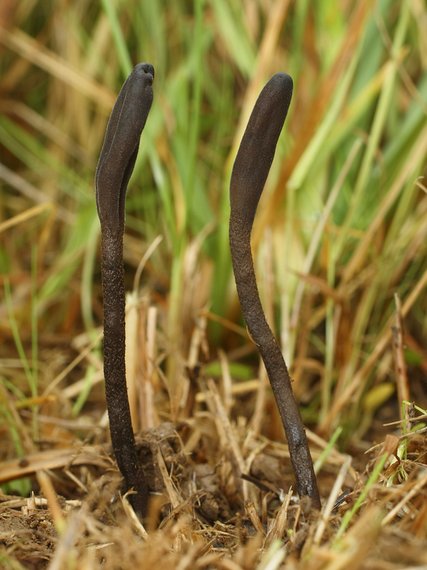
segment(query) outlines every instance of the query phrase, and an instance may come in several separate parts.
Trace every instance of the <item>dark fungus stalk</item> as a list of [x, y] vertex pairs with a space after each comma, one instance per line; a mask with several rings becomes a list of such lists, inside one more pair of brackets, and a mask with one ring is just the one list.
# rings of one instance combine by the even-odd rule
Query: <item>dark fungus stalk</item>
[[237, 289], [242, 310], [248, 329], [253, 340], [258, 347], [265, 365], [287, 437], [291, 459], [296, 479], [297, 492], [301, 496], [310, 496], [313, 508], [320, 508], [320, 499], [312, 461], [302, 420], [292, 391], [290, 377], [280, 349], [266, 320], [258, 293], [251, 251], [250, 238], [256, 209], [274, 156], [276, 145], [288, 111], [292, 95], [292, 79], [286, 74], [279, 73], [274, 75], [261, 91], [251, 115], [232, 170], [230, 193], [231, 210], [229, 231], [231, 254]]
[[144, 482], [142, 470], [138, 461], [127, 393], [125, 363], [125, 300], [123, 254], [123, 239], [125, 219], [125, 200], [127, 185], [134, 167], [138, 151], [140, 136], [144, 127], [153, 99], [152, 84], [154, 77], [154, 68], [148, 64], [137, 64], [123, 86], [112, 111], [108, 124], [96, 171], [96, 202], [101, 225], [101, 241], [104, 325], [104, 369], [106, 397], [113, 450], [127, 489], [132, 489], [137, 493], [131, 496], [131, 502], [136, 512], [142, 517], [146, 514], [148, 490]]

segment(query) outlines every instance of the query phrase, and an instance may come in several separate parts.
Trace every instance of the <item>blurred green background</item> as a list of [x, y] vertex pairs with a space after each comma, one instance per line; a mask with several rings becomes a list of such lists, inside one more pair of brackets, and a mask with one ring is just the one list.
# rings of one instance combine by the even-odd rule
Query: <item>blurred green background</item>
[[[253, 377], [256, 357], [241, 325], [228, 250], [228, 185], [232, 164], [250, 111], [263, 84], [277, 71], [285, 71], [295, 79], [293, 101], [260, 206], [253, 236], [260, 291], [266, 311], [292, 371], [296, 394], [306, 407], [305, 416], [326, 434], [339, 423], [365, 432], [378, 408], [395, 396], [398, 376], [392, 326], [400, 313], [405, 325], [404, 360], [412, 398], [424, 406], [426, 373], [427, 198], [424, 178], [427, 152], [427, 16], [423, 0], [374, 0], [315, 2], [304, 0], [151, 0], [50, 0], [3, 0], [0, 7], [0, 324], [3, 394], [12, 393], [16, 368], [22, 368], [26, 381], [15, 397], [35, 396], [57, 377], [46, 363], [45, 345], [69, 346], [81, 333], [92, 335], [102, 319], [98, 244], [99, 226], [95, 207], [93, 177], [108, 115], [123, 81], [135, 63], [146, 60], [155, 66], [154, 103], [142, 137], [138, 161], [128, 191], [125, 248], [127, 287], [158, 309], [159, 361], [171, 386], [178, 385], [184, 370], [195, 324], [201, 315], [208, 321], [211, 372], [217, 368], [217, 349], [225, 349], [235, 378]], [[137, 287], [134, 283], [135, 270], [153, 244]], [[73, 355], [64, 354], [61, 366], [65, 369]]]

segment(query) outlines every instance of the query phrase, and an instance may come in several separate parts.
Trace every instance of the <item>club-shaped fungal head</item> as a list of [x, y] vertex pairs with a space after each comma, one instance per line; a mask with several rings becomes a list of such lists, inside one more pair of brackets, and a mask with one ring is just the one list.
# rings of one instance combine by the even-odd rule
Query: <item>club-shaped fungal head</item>
[[292, 79], [286, 74], [280, 73], [273, 76], [260, 93], [253, 110], [241, 142], [232, 173], [230, 188], [230, 200], [231, 206], [229, 231], [231, 255], [236, 284], [243, 315], [252, 339], [257, 346], [263, 359], [287, 437], [291, 461], [294, 469], [297, 490], [300, 496], [310, 496], [314, 508], [320, 508], [320, 498], [306, 435], [298, 407], [292, 391], [290, 376], [280, 348], [266, 319], [258, 291], [251, 249], [250, 236], [257, 206], [267, 178], [274, 155], [278, 139], [286, 117], [292, 96]]
[[138, 63], [122, 87], [112, 111], [108, 124], [96, 171], [95, 181], [96, 187], [96, 200], [99, 218], [103, 227], [113, 232], [123, 230], [126, 189], [135, 164], [139, 146], [139, 140], [150, 110], [153, 98], [152, 84], [154, 77], [154, 69], [152, 65], [144, 63]]
[[124, 478], [126, 490], [133, 489], [135, 492], [130, 499], [137, 513], [143, 517], [146, 513], [149, 490], [144, 480], [136, 449], [127, 391], [125, 357], [125, 295], [123, 257], [123, 244], [125, 199], [127, 186], [134, 167], [138, 151], [140, 137], [148, 116], [153, 98], [152, 85], [154, 77], [154, 68], [148, 64], [138, 64], [133, 70], [120, 91], [109, 120], [95, 176], [97, 209], [101, 224], [101, 244], [104, 321], [104, 368], [106, 399], [110, 424], [111, 441], [118, 466]]
[[258, 203], [272, 163], [278, 139], [288, 111], [292, 95], [293, 85], [291, 77], [284, 73], [276, 73], [267, 83], [262, 90], [257, 100], [242, 139], [234, 164], [232, 172], [230, 190], [231, 214], [246, 227], [251, 228]]

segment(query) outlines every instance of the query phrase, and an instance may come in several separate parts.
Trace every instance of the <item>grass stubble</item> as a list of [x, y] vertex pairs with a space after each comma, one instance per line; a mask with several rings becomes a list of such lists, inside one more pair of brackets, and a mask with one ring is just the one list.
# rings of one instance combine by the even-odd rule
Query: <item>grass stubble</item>
[[[183, 1], [166, 10], [159, 3], [103, 2], [89, 9], [82, 0], [47, 13], [43, 3], [10, 2], [3, 3], [0, 14], [1, 83], [0, 144], [1, 215], [0, 386], [1, 437], [0, 566], [6, 568], [128, 568], [161, 562], [164, 568], [276, 569], [419, 568], [427, 566], [426, 377], [427, 196], [424, 178], [427, 149], [425, 13], [421, 2], [372, 1], [321, 3], [195, 1], [190, 11]], [[156, 62], [155, 99], [128, 194], [125, 246], [127, 285], [127, 373], [134, 431], [149, 430], [148, 444], [140, 437], [141, 454], [148, 449], [156, 464], [152, 505], [146, 529], [133, 515], [121, 486], [109, 447], [102, 382], [100, 319], [99, 230], [94, 203], [93, 174], [107, 119], [119, 87], [134, 62], [143, 60]], [[231, 166], [251, 109], [263, 83], [277, 70], [292, 74], [295, 86], [294, 98], [252, 236], [262, 304], [290, 367], [315, 463], [323, 505], [319, 518], [293, 496], [288, 454], [263, 368], [240, 320], [228, 249], [228, 186]]]

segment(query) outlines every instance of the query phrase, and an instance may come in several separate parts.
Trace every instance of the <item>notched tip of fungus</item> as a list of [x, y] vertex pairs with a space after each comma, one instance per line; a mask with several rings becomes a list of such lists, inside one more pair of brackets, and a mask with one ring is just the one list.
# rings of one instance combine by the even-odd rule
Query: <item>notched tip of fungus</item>
[[155, 75], [155, 71], [153, 66], [151, 64], [147, 63], [138, 63], [134, 68], [134, 73], [140, 75], [144, 75], [144, 74], [148, 76], [149, 80], [151, 76], [151, 84], [154, 79]]

